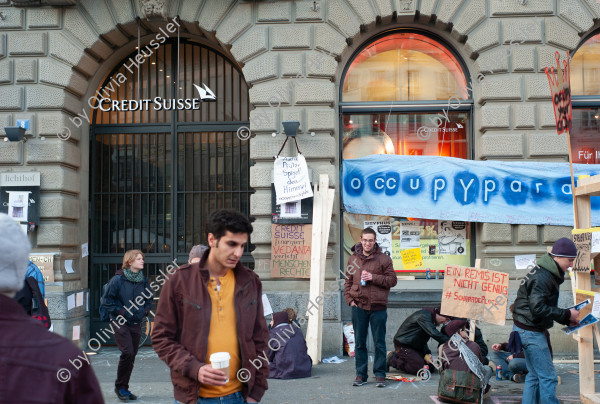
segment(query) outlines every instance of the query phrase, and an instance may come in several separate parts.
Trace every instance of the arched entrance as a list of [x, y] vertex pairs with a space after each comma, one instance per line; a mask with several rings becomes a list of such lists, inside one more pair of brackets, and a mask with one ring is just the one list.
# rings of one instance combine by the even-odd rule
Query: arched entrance
[[[146, 254], [145, 270], [151, 281], [176, 259], [179, 264], [187, 263], [188, 253], [193, 245], [206, 243], [205, 220], [212, 211], [222, 208], [233, 208], [249, 214], [250, 189], [249, 184], [249, 144], [235, 135], [239, 127], [248, 125], [249, 107], [247, 85], [240, 70], [223, 54], [203, 44], [189, 40], [168, 41], [156, 48], [142, 46], [140, 53], [146, 55], [136, 63], [137, 50], [111, 72], [96, 93], [102, 103], [95, 109], [90, 130], [90, 202], [90, 305], [92, 333], [101, 328], [98, 312], [101, 288], [122, 264], [123, 253], [130, 249], [139, 249]], [[241, 260], [247, 265], [253, 264], [249, 249]], [[208, 93], [201, 95], [198, 87]], [[210, 101], [212, 91], [216, 99]]]

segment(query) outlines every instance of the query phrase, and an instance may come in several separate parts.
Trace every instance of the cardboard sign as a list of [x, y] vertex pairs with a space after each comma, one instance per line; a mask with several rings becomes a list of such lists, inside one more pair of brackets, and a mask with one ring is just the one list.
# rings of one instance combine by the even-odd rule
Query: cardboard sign
[[51, 255], [30, 255], [29, 259], [39, 268], [42, 273], [45, 283], [50, 283], [54, 282], [54, 276], [53, 263], [54, 255], [50, 254]]
[[568, 132], [572, 125], [572, 111], [570, 87], [569, 58], [568, 51], [566, 57], [563, 61], [563, 70], [560, 66], [560, 56], [558, 50], [555, 54], [557, 68], [557, 75], [554, 71], [554, 67], [551, 67], [550, 74], [548, 67], [544, 68], [549, 82], [552, 95], [552, 100], [555, 116], [557, 132], [559, 135], [566, 131]]
[[288, 225], [272, 224], [271, 274], [271, 277], [310, 278], [311, 258], [312, 228], [312, 224], [302, 224]]
[[419, 268], [423, 266], [423, 261], [421, 253], [420, 248], [414, 248], [412, 249], [405, 250], [401, 252], [402, 261], [404, 269], [414, 269]]
[[296, 157], [277, 157], [274, 163], [274, 182], [276, 194], [276, 203], [279, 205], [283, 203], [290, 202], [312, 197], [313, 193], [310, 182], [308, 168], [304, 156], [300, 154]]
[[441, 314], [479, 320], [499, 325], [505, 325], [509, 279], [509, 275], [503, 272], [460, 266], [447, 265], [445, 274], [441, 307]]
[[573, 267], [573, 271], [586, 272], [590, 271], [591, 259], [590, 252], [591, 248], [592, 236], [591, 229], [572, 229], [573, 237], [573, 242], [575, 243], [577, 250], [577, 256], [574, 262]]

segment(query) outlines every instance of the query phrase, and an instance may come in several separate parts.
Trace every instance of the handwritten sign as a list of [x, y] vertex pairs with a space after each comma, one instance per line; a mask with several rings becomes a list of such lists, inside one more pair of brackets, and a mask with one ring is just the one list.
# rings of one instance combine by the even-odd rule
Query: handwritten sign
[[300, 154], [296, 157], [277, 157], [274, 163], [274, 183], [276, 195], [276, 203], [279, 205], [283, 203], [290, 202], [312, 197], [313, 193], [310, 182], [307, 164], [303, 155]]
[[271, 277], [310, 278], [311, 258], [312, 228], [312, 224], [302, 224], [288, 225], [272, 224], [271, 274]]
[[600, 253], [600, 228], [592, 228], [591, 252], [594, 256], [598, 253]]
[[505, 325], [507, 299], [509, 283], [509, 275], [503, 272], [460, 266], [447, 265], [445, 274], [441, 307], [442, 314], [479, 320], [499, 325]]
[[414, 269], [419, 268], [423, 266], [423, 261], [421, 253], [420, 248], [414, 248], [412, 249], [405, 250], [401, 252], [402, 261], [404, 269]]
[[575, 243], [577, 250], [577, 256], [574, 262], [573, 267], [573, 271], [579, 271], [581, 272], [590, 271], [590, 265], [591, 259], [590, 254], [592, 238], [592, 233], [589, 231], [592, 229], [572, 229], [573, 237], [573, 242]]
[[559, 135], [570, 130], [572, 123], [572, 109], [570, 87], [569, 52], [563, 62], [563, 70], [560, 66], [560, 56], [558, 50], [555, 55], [557, 67], [557, 73], [555, 76], [554, 67], [549, 68], [546, 66], [545, 71], [550, 85], [555, 116], [557, 131]]
[[53, 265], [54, 255], [50, 254], [51, 255], [32, 255], [28, 258], [41, 270], [45, 283], [50, 283], [54, 282], [54, 272]]

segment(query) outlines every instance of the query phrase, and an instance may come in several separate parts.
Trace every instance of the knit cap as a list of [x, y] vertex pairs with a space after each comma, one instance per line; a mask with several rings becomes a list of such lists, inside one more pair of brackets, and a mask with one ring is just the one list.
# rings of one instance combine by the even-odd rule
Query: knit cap
[[30, 244], [26, 234], [21, 228], [19, 224], [4, 213], [0, 213], [0, 293], [5, 293], [10, 294], [23, 289], [25, 276], [27, 270], [30, 250]]

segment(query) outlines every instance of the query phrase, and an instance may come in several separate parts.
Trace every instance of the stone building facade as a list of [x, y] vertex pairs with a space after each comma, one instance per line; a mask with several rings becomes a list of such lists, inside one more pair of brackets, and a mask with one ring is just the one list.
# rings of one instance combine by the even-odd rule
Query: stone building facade
[[[40, 226], [29, 236], [35, 253], [53, 252], [55, 281], [47, 286], [48, 301], [56, 332], [70, 337], [75, 325], [82, 327], [81, 345], [90, 337], [90, 316], [84, 305], [68, 310], [68, 295], [90, 289], [88, 258], [82, 258], [81, 245], [89, 241], [91, 180], [89, 98], [95, 94], [112, 70], [137, 48], [138, 40], [145, 46], [172, 18], [179, 16], [181, 38], [195, 38], [219, 51], [241, 70], [248, 87], [250, 139], [250, 185], [254, 191], [250, 199], [250, 214], [256, 218], [253, 236], [255, 268], [275, 309], [306, 307], [309, 284], [307, 280], [271, 278], [269, 264], [271, 249], [271, 190], [273, 159], [283, 141], [281, 121], [299, 120], [298, 142], [315, 178], [328, 173], [332, 187], [339, 191], [341, 139], [340, 87], [345, 69], [361, 46], [387, 31], [402, 28], [433, 34], [449, 45], [462, 61], [470, 77], [485, 73], [487, 78], [472, 92], [470, 146], [474, 160], [567, 161], [566, 136], [557, 136], [545, 67], [555, 64], [554, 53], [575, 52], [585, 38], [599, 28], [600, 3], [595, 0], [373, 0], [266, 1], [212, 0], [104, 0], [32, 1], [0, 0], [0, 136], [5, 126], [14, 126], [19, 118], [31, 120], [26, 142], [0, 142], [0, 172], [36, 171], [41, 173]], [[568, 227], [474, 223], [473, 256], [482, 260], [482, 267], [510, 272], [510, 300], [514, 300], [520, 274], [514, 267], [514, 254], [541, 253], [558, 238], [571, 234]], [[440, 301], [441, 281], [400, 282], [391, 295], [388, 342], [407, 313], [424, 304]], [[350, 319], [341, 293], [327, 293], [325, 302], [324, 351], [340, 355], [342, 344], [342, 320]], [[339, 279], [338, 270], [344, 267], [340, 244], [341, 220], [340, 195], [337, 191], [327, 253], [327, 284]], [[483, 325], [487, 340], [506, 340], [511, 322], [505, 327]], [[575, 342], [554, 332], [555, 351], [575, 351]], [[560, 303], [566, 306], [572, 299], [566, 281]], [[65, 261], [72, 260], [74, 273], [66, 272]], [[71, 136], [63, 141], [66, 127]]]

